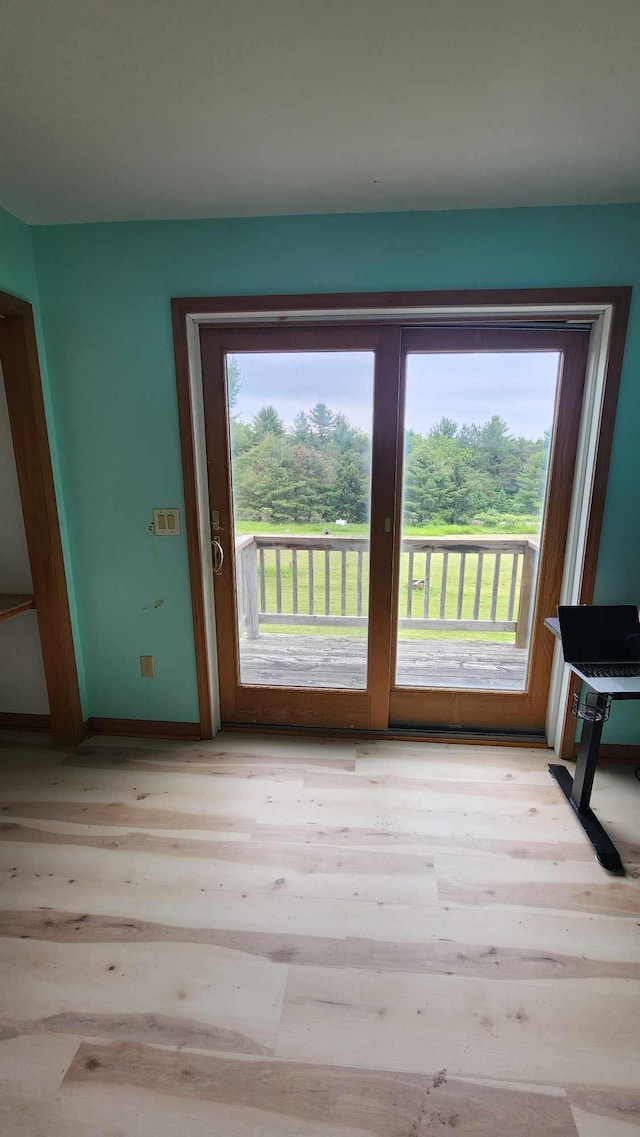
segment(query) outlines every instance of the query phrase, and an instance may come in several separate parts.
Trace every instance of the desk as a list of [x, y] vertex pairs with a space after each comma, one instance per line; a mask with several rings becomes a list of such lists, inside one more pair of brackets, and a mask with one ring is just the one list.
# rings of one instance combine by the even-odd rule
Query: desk
[[[603, 826], [590, 808], [590, 800], [603, 726], [608, 716], [611, 702], [619, 700], [640, 700], [640, 692], [600, 694], [588, 689], [584, 706], [587, 717], [583, 718], [583, 722], [578, 751], [575, 774], [573, 779], [565, 766], [560, 764], [549, 764], [548, 770], [558, 783], [595, 850], [597, 860], [607, 871], [621, 875], [625, 873], [619, 853]], [[547, 618], [544, 625], [560, 640], [560, 629], [558, 618]]]

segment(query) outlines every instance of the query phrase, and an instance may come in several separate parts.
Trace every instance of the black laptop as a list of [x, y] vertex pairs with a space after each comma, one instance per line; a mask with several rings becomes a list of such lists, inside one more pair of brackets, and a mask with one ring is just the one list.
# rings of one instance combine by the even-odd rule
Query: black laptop
[[[558, 611], [562, 645], [565, 661], [595, 689], [604, 688], [597, 680], [640, 680], [640, 623], [638, 609], [636, 605], [602, 605], [564, 606], [560, 605]], [[636, 688], [636, 683], [630, 683], [630, 687]]]

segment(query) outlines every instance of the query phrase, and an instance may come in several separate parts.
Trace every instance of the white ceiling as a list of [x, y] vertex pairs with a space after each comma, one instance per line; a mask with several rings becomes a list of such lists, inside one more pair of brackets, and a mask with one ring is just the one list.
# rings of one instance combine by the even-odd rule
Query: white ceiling
[[31, 223], [611, 202], [640, 200], [640, 0], [161, 0], [0, 0], [0, 205]]

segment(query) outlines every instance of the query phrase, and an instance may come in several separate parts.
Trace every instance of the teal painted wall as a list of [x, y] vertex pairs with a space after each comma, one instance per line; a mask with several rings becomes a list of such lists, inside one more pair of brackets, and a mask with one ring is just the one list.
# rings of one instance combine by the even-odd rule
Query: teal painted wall
[[[183, 504], [169, 305], [170, 296], [327, 291], [567, 286], [634, 283], [640, 291], [640, 205], [410, 214], [354, 215], [38, 227], [33, 232], [85, 665], [90, 715], [196, 720], [197, 704], [187, 559], [185, 540], [159, 541], [146, 530], [153, 506]], [[599, 601], [640, 599], [640, 484], [636, 473], [640, 414], [640, 316], [637, 301], [633, 307], [620, 400], [597, 583]], [[617, 709], [607, 731], [610, 741], [640, 741], [640, 714], [632, 708]], [[155, 655], [156, 680], [143, 680], [138, 674], [138, 655]]]
[[62, 489], [55, 417], [48, 374], [46, 347], [44, 340], [31, 228], [12, 215], [0, 209], [0, 289], [30, 302], [33, 306], [36, 331], [51, 455], [68, 587], [81, 697], [86, 708], [86, 691], [72, 568], [68, 538], [64, 500]]

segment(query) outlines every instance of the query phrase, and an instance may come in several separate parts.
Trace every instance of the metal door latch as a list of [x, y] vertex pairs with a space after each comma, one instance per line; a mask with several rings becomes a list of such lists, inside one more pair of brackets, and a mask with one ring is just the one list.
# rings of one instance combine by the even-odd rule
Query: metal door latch
[[222, 572], [224, 561], [224, 550], [218, 537], [217, 536], [212, 539], [213, 563], [213, 570], [214, 574], [220, 576]]

